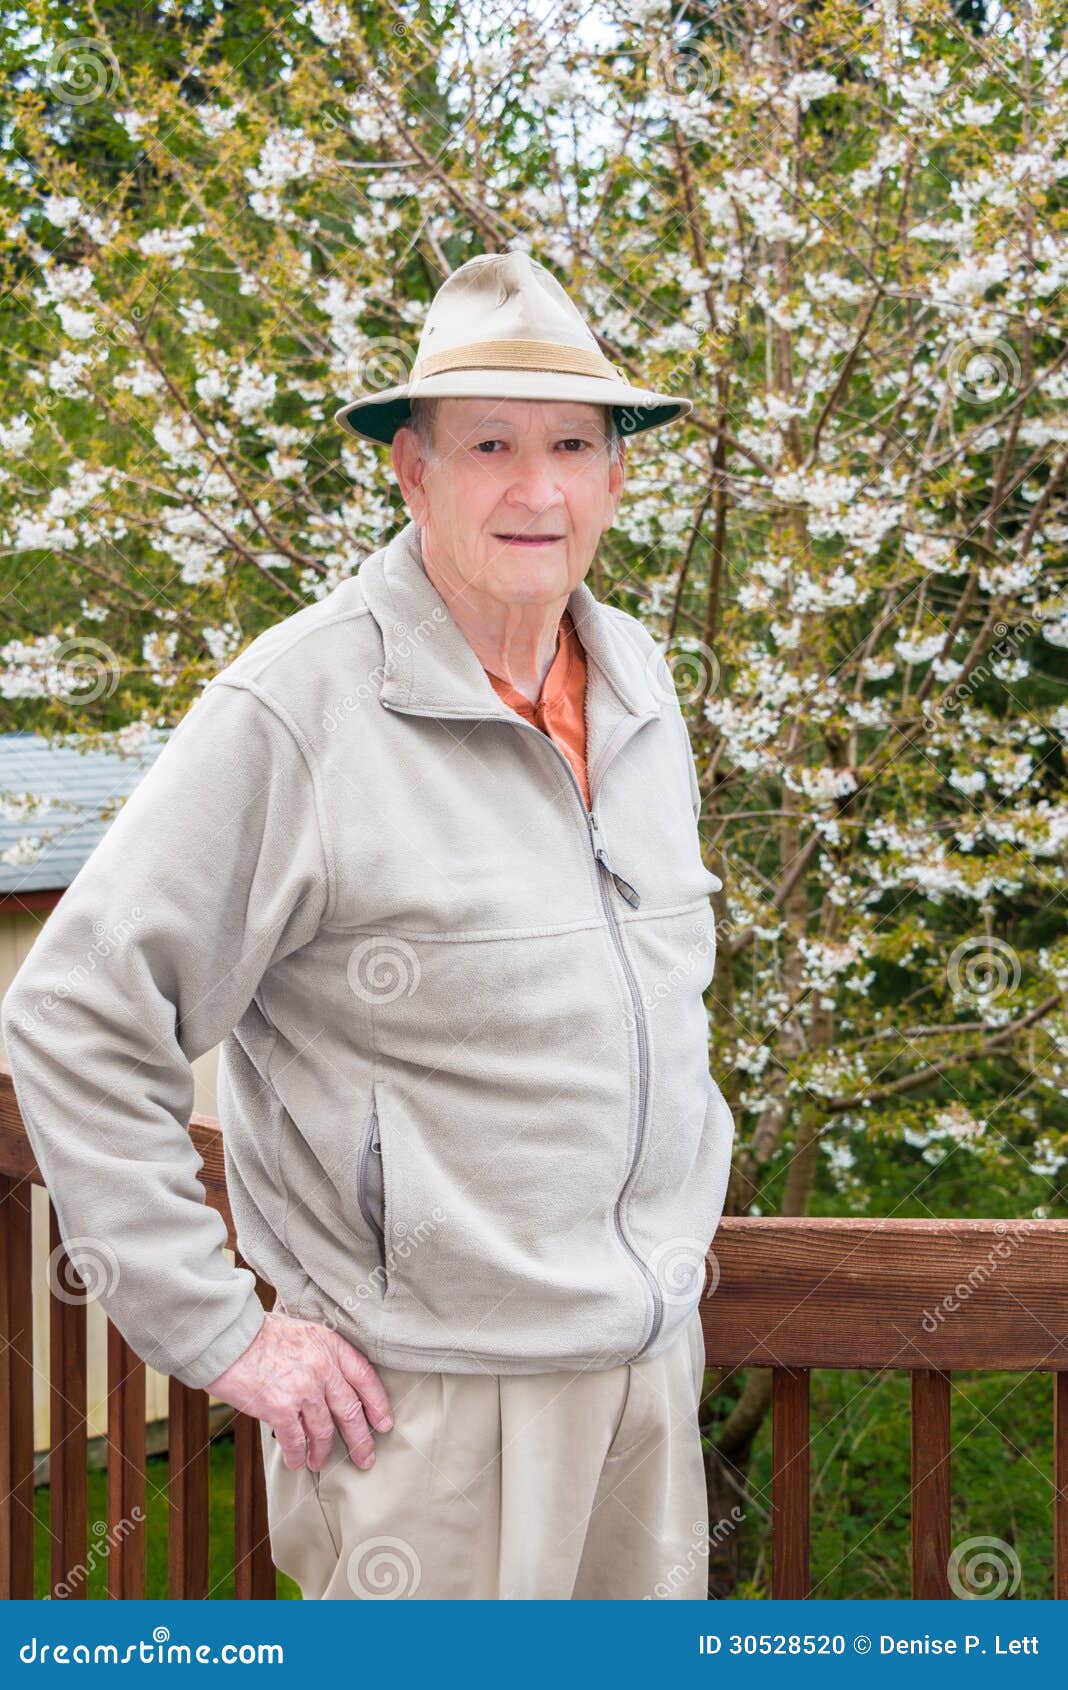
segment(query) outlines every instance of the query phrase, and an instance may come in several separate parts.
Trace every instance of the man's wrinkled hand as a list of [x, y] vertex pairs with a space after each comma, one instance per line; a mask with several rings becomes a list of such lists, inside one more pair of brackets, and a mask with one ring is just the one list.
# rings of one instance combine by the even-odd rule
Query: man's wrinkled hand
[[212, 1395], [273, 1426], [287, 1468], [307, 1467], [316, 1472], [324, 1466], [333, 1442], [335, 1424], [340, 1428], [353, 1461], [362, 1468], [370, 1467], [375, 1457], [371, 1427], [383, 1433], [392, 1427], [391, 1404], [378, 1374], [364, 1355], [334, 1331], [317, 1322], [292, 1317], [280, 1311], [267, 1311], [261, 1328], [248, 1348], [207, 1388]]

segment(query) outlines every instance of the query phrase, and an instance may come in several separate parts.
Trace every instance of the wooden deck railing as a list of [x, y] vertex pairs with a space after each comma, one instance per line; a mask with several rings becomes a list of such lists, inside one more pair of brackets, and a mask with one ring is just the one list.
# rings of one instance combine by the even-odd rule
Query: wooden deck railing
[[[1054, 1596], [1068, 1597], [1068, 1221], [725, 1219], [715, 1235], [703, 1315], [708, 1365], [772, 1368], [772, 1596], [803, 1599], [809, 1593], [809, 1381], [811, 1368], [909, 1370], [912, 1377], [911, 1498], [912, 1596], [950, 1598], [951, 1371], [1010, 1370], [1051, 1373], [1054, 1456]], [[34, 1530], [30, 1185], [41, 1181], [18, 1112], [8, 1069], [0, 1067], [0, 1597], [32, 1599]], [[87, 1558], [86, 1306], [52, 1297], [50, 1316], [51, 1436], [51, 1581], [56, 1591]], [[107, 1588], [110, 1599], [145, 1595], [145, 1367], [108, 1322], [108, 1445], [122, 1456], [107, 1464]], [[169, 1593], [173, 1599], [208, 1596], [208, 1395], [170, 1380]], [[235, 1418], [235, 1594], [239, 1599], [275, 1597], [258, 1421], [240, 1413]], [[235, 1248], [218, 1123], [196, 1114], [190, 1124], [208, 1200], [223, 1216]], [[274, 1289], [256, 1280], [264, 1306], [272, 1306]], [[62, 1243], [50, 1204], [51, 1248]], [[85, 1579], [70, 1594], [86, 1596]]]
[[[0, 1598], [32, 1599], [34, 1592], [33, 1318], [31, 1280], [31, 1185], [42, 1183], [17, 1107], [9, 1069], [0, 1064]], [[88, 1579], [71, 1580], [71, 1570], [87, 1565], [86, 1304], [50, 1297], [50, 1586], [53, 1594], [86, 1597]], [[108, 1447], [121, 1455], [107, 1464], [107, 1594], [110, 1599], [143, 1598], [146, 1593], [146, 1368], [110, 1321], [107, 1325]], [[209, 1396], [169, 1380], [168, 1593], [171, 1598], [206, 1598], [209, 1592]], [[269, 1600], [276, 1595], [276, 1574], [270, 1553], [259, 1421], [240, 1412], [234, 1418], [234, 1597]], [[241, 1266], [225, 1183], [220, 1130], [214, 1119], [194, 1113], [189, 1130], [204, 1164], [199, 1173], [209, 1201], [224, 1217], [230, 1246]], [[68, 1257], [53, 1275], [61, 1285], [79, 1283]], [[49, 1202], [50, 1250], [62, 1244], [54, 1208]], [[257, 1276], [257, 1290], [265, 1307], [272, 1307], [275, 1291]]]

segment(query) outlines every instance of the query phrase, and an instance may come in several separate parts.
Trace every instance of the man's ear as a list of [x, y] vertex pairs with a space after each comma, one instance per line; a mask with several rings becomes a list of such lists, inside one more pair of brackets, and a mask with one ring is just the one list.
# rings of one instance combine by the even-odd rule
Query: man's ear
[[413, 520], [418, 522], [425, 513], [426, 497], [422, 484], [424, 469], [421, 447], [418, 437], [409, 425], [403, 424], [395, 431], [391, 444], [391, 453], [394, 472], [403, 497]]
[[621, 441], [618, 452], [613, 452], [609, 468], [609, 488], [610, 514], [604, 526], [606, 530], [615, 522], [625, 485], [625, 445]]

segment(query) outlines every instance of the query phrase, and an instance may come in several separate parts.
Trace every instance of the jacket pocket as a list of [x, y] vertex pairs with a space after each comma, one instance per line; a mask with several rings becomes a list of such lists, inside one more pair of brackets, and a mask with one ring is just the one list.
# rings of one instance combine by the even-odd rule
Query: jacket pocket
[[377, 1249], [376, 1274], [379, 1280], [379, 1288], [384, 1296], [388, 1289], [388, 1275], [385, 1246], [385, 1182], [380, 1123], [376, 1099], [373, 1097], [371, 1114], [360, 1147], [357, 1170], [357, 1195], [360, 1212], [376, 1239]]

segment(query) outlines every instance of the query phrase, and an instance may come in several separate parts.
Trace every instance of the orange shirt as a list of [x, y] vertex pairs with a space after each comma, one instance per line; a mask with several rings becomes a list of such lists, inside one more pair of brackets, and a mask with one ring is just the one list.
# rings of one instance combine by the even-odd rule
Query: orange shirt
[[588, 809], [590, 804], [586, 767], [586, 732], [585, 721], [586, 657], [566, 606], [561, 618], [557, 651], [536, 705], [502, 678], [486, 670], [487, 675], [499, 697], [510, 707], [550, 737], [567, 758], [577, 777]]

